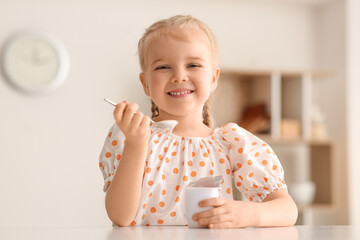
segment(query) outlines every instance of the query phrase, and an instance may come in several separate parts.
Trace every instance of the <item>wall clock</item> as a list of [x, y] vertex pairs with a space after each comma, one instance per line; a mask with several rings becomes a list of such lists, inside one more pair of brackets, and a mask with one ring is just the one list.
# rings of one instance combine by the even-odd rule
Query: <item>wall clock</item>
[[11, 36], [5, 43], [1, 62], [5, 78], [14, 86], [18, 89], [28, 93], [46, 93], [57, 89], [65, 80], [68, 76], [70, 65], [68, 53], [62, 43], [53, 36], [46, 33], [35, 31], [22, 31]]

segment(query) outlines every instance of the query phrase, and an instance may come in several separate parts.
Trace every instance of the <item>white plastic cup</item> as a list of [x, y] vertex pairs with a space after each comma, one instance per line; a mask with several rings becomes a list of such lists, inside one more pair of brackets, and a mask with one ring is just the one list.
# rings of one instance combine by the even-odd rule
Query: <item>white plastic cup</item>
[[192, 220], [192, 216], [196, 213], [204, 211], [213, 208], [211, 207], [199, 207], [198, 203], [203, 200], [205, 200], [211, 198], [218, 198], [220, 194], [220, 187], [186, 187], [185, 190], [185, 212], [189, 228], [201, 228], [206, 226], [200, 226], [197, 222]]

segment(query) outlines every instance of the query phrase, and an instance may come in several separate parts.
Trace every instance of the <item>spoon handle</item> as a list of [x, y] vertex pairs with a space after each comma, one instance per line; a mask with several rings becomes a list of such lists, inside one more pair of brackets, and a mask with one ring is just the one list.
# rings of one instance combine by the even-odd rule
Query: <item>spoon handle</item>
[[[114, 106], [118, 105], [117, 104], [111, 100], [107, 98], [104, 98], [105, 101]], [[150, 118], [149, 118], [152, 123], [154, 123], [154, 121]], [[136, 112], [133, 113], [136, 114]]]

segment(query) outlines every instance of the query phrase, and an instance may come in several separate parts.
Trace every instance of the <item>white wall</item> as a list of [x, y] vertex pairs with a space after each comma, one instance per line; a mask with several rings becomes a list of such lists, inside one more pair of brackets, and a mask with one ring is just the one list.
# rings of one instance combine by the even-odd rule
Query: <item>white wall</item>
[[103, 96], [117, 100], [126, 99], [139, 102], [142, 110], [149, 114], [149, 104], [143, 93], [138, 80], [139, 67], [136, 52], [137, 42], [146, 27], [156, 20], [176, 14], [191, 14], [203, 20], [212, 28], [218, 39], [220, 51], [220, 60], [223, 66], [231, 67], [288, 68], [301, 69], [314, 67], [315, 63], [314, 50], [316, 46], [316, 33], [314, 12], [300, 5], [280, 5], [264, 1], [234, 1], [230, 0], [218, 1], [187, 0], [174, 2], [162, 0], [150, 1], [102, 1], [98, 0], [78, 1], [64, 0], [60, 1], [34, 0], [30, 1], [10, 0], [0, 0], [0, 44], [3, 44], [7, 37], [20, 29], [35, 28], [54, 34], [64, 43], [69, 52], [71, 60], [71, 72], [65, 84], [57, 91], [48, 95], [31, 97], [19, 93], [9, 86], [2, 75], [0, 79], [0, 223], [0, 227], [23, 226], [97, 226], [110, 225], [104, 209], [104, 194], [102, 190], [102, 177], [98, 167], [98, 156], [108, 129], [112, 123], [112, 107], [102, 101]]
[[348, 126], [347, 130], [348, 138], [348, 156], [349, 162], [348, 166], [349, 176], [348, 180], [349, 182], [349, 203], [351, 211], [349, 211], [350, 217], [350, 223], [356, 225], [360, 226], [360, 208], [359, 204], [360, 194], [360, 189], [357, 185], [360, 181], [360, 176], [359, 172], [360, 166], [359, 148], [360, 144], [360, 109], [359, 105], [360, 101], [360, 70], [359, 66], [360, 60], [360, 18], [359, 14], [360, 10], [360, 2], [357, 0], [347, 0], [346, 10], [347, 12], [347, 36], [347, 84], [347, 116], [348, 120], [347, 122]]

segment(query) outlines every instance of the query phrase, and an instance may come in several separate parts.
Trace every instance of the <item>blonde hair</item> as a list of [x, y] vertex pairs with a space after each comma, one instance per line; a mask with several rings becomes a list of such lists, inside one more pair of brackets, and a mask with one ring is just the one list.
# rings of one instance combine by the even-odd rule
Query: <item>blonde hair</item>
[[[187, 27], [196, 27], [204, 32], [208, 39], [214, 60], [217, 61], [217, 45], [216, 40], [214, 35], [208, 27], [201, 21], [189, 15], [177, 15], [166, 19], [164, 19], [156, 22], [146, 29], [145, 32], [141, 38], [138, 43], [138, 51], [141, 70], [145, 72], [146, 66], [146, 53], [147, 47], [151, 39], [151, 35], [156, 33], [160, 34], [169, 34], [174, 28], [178, 28], [183, 29]], [[211, 128], [211, 120], [210, 111], [209, 100], [204, 104], [203, 111], [203, 123]], [[151, 100], [152, 108], [151, 106], [152, 114], [152, 118], [159, 116], [159, 110], [155, 103]]]

